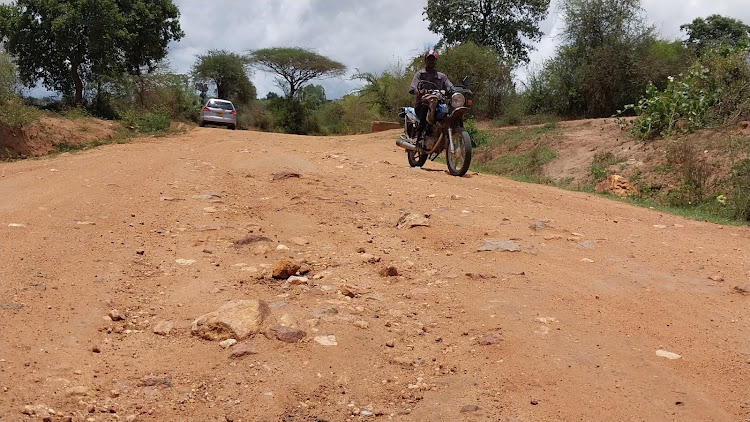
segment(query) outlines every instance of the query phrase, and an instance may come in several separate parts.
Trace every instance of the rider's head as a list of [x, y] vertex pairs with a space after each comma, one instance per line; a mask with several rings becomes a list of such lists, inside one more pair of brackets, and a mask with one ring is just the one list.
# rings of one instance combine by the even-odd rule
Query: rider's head
[[425, 53], [424, 57], [425, 63], [427, 69], [434, 69], [436, 62], [437, 62], [438, 54], [435, 50], [430, 50]]

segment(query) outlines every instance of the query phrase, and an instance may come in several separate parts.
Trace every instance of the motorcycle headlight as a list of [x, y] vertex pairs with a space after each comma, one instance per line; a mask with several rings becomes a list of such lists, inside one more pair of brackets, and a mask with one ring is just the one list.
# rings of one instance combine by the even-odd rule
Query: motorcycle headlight
[[463, 107], [465, 104], [465, 98], [463, 94], [459, 93], [454, 93], [451, 98], [451, 106], [454, 108]]

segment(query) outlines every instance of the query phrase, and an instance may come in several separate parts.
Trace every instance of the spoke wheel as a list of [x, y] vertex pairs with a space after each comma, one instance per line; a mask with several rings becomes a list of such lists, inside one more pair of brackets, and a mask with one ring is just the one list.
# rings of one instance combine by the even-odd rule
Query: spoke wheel
[[448, 145], [446, 152], [447, 164], [450, 174], [454, 176], [463, 176], [468, 171], [470, 164], [472, 152], [471, 139], [467, 131], [461, 127], [454, 128], [451, 128], [452, 134], [451, 140], [449, 142], [453, 145]]

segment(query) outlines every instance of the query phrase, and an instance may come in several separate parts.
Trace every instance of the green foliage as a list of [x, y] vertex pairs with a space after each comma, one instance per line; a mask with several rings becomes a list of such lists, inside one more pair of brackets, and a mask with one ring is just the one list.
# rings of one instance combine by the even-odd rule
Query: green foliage
[[276, 47], [256, 50], [250, 53], [249, 59], [252, 64], [262, 70], [276, 74], [279, 78], [276, 82], [289, 98], [294, 98], [296, 92], [306, 83], [314, 79], [343, 76], [347, 68], [342, 64], [309, 50], [301, 48], [284, 48]]
[[16, 67], [11, 58], [5, 51], [0, 49], [0, 104], [4, 103], [7, 100], [14, 97], [16, 94], [19, 82], [16, 71]]
[[704, 53], [701, 57], [700, 61], [712, 74], [719, 93], [719, 99], [710, 109], [708, 115], [708, 125], [719, 125], [740, 120], [750, 120], [750, 49], [734, 49], [720, 48], [713, 51]]
[[717, 14], [713, 14], [704, 19], [702, 18], [696, 18], [689, 24], [680, 25], [680, 30], [686, 32], [688, 36], [684, 43], [686, 47], [699, 56], [706, 52], [722, 47], [737, 48], [744, 49], [750, 45], [750, 27], [737, 19], [722, 16]]
[[750, 222], [750, 159], [743, 159], [734, 165], [731, 170], [730, 180], [731, 192], [731, 202], [729, 205], [731, 208], [733, 217], [741, 220]]
[[550, 0], [428, 0], [424, 13], [429, 23], [429, 29], [442, 36], [442, 42], [451, 45], [469, 42], [492, 48], [505, 59], [517, 62], [528, 62], [528, 51], [534, 48], [528, 41], [540, 41], [542, 33], [539, 28], [539, 23], [547, 16]]
[[733, 51], [726, 52], [708, 52], [685, 73], [675, 78], [670, 78], [667, 86], [662, 92], [652, 84], [647, 85], [646, 94], [637, 104], [626, 106], [626, 110], [633, 110], [638, 117], [633, 122], [633, 135], [642, 140], [678, 132], [687, 132], [750, 116], [750, 69], [747, 65], [748, 51]]
[[662, 86], [666, 81], [666, 76], [682, 70], [686, 62], [686, 56], [679, 44], [656, 41], [653, 29], [645, 24], [641, 15], [640, 0], [563, 0], [562, 6], [565, 23], [562, 45], [553, 58], [545, 62], [542, 67], [531, 72], [524, 94], [529, 113], [549, 113], [572, 118], [609, 116], [626, 105], [635, 103], [649, 82], [655, 81]]
[[69, 120], [78, 120], [90, 117], [90, 115], [84, 108], [80, 107], [77, 107], [65, 110], [62, 114], [63, 117]]
[[320, 123], [311, 113], [325, 103], [325, 93], [322, 87], [316, 86], [303, 88], [304, 84], [314, 79], [343, 76], [347, 68], [342, 64], [320, 55], [312, 51], [300, 48], [268, 48], [254, 51], [249, 56], [251, 64], [267, 72], [275, 73], [278, 77], [276, 82], [286, 95], [284, 100], [275, 95], [271, 98], [267, 98], [266, 104], [274, 122], [274, 126], [288, 133], [305, 134], [317, 133], [321, 132]]
[[371, 122], [380, 118], [377, 108], [368, 101], [354, 94], [344, 96], [342, 99], [328, 103], [313, 113], [320, 126], [320, 133], [325, 135], [332, 134], [368, 133], [370, 129]]
[[150, 110], [145, 110], [134, 108], [126, 110], [122, 113], [122, 124], [132, 130], [150, 134], [163, 132], [169, 129], [171, 121], [170, 116], [170, 111], [161, 107]]
[[273, 117], [267, 108], [263, 104], [262, 102], [258, 101], [243, 109], [242, 112], [237, 114], [237, 129], [245, 129], [254, 128], [263, 131], [272, 131], [275, 129]]
[[483, 145], [487, 145], [489, 142], [489, 133], [485, 131], [478, 128], [474, 119], [468, 119], [464, 121], [464, 127], [467, 131], [470, 136], [472, 142], [472, 147], [476, 148]]
[[38, 120], [41, 114], [37, 108], [25, 104], [18, 98], [11, 98], [0, 104], [0, 125], [13, 129], [21, 128], [27, 126], [37, 120]]
[[489, 47], [477, 45], [471, 41], [463, 44], [446, 48], [442, 53], [437, 65], [440, 71], [446, 74], [454, 85], [459, 85], [464, 77], [469, 77], [470, 88], [474, 93], [473, 97], [476, 101], [472, 107], [472, 114], [485, 116], [491, 118], [501, 115], [505, 112], [505, 100], [515, 93], [511, 72], [511, 65], [507, 64], [498, 53]]
[[397, 64], [387, 69], [379, 75], [369, 73], [357, 72], [351, 79], [359, 79], [365, 81], [365, 85], [359, 90], [359, 96], [377, 108], [381, 116], [385, 118], [394, 118], [397, 114], [400, 107], [413, 103], [413, 96], [408, 93], [409, 88], [413, 74], [407, 74], [407, 70]]
[[527, 180], [537, 181], [541, 179], [541, 172], [544, 165], [554, 160], [557, 156], [556, 152], [544, 143], [540, 143], [527, 152], [515, 155], [510, 154], [502, 155], [490, 161], [473, 165], [476, 169], [476, 171], [507, 176], [521, 177]]
[[296, 97], [301, 103], [303, 107], [309, 110], [315, 110], [327, 102], [324, 86], [318, 85], [310, 84], [301, 88], [297, 93]]
[[105, 0], [73, 0], [59, 1], [37, 0], [18, 0], [12, 4], [0, 6], [0, 41], [5, 41], [6, 48], [16, 59], [21, 80], [29, 86], [34, 86], [40, 78], [46, 87], [73, 96], [75, 105], [83, 102], [83, 87], [85, 82], [104, 75], [115, 75], [123, 73], [139, 74], [144, 66], [149, 68], [166, 56], [168, 42], [180, 40], [183, 35], [179, 22], [179, 9], [169, 0], [133, 0], [127, 1]]
[[[669, 41], [654, 39], [648, 41], [644, 54], [645, 55], [640, 62], [636, 63], [639, 67], [639, 72], [642, 81], [648, 81], [654, 84], [659, 89], [665, 89], [668, 83], [670, 76], [677, 75], [688, 70], [694, 61], [694, 56], [684, 46], [680, 41]], [[639, 84], [638, 87], [642, 93], [644, 86]]]
[[670, 78], [667, 88], [663, 91], [659, 91], [653, 84], [649, 84], [646, 89], [646, 97], [642, 99], [635, 105], [626, 106], [626, 109], [632, 109], [639, 117], [633, 121], [632, 133], [640, 140], [645, 140], [668, 133], [679, 131], [687, 132], [705, 126], [708, 109], [719, 99], [719, 94], [716, 90], [715, 82], [708, 69], [701, 67], [694, 67], [688, 73], [677, 78]]
[[670, 190], [667, 194], [667, 198], [670, 205], [680, 206], [693, 205], [703, 202], [706, 196], [708, 189], [708, 184], [714, 172], [713, 168], [704, 156], [702, 149], [693, 143], [686, 140], [677, 140], [672, 142], [668, 145], [666, 153], [667, 163], [675, 168], [680, 178], [680, 184], [677, 188]]
[[594, 183], [598, 183], [600, 181], [605, 179], [609, 174], [608, 168], [613, 165], [623, 161], [622, 159], [618, 159], [612, 152], [597, 152], [594, 156], [590, 165], [589, 171]]
[[526, 141], [536, 141], [546, 136], [553, 134], [557, 131], [558, 127], [556, 122], [548, 122], [547, 124], [528, 127], [523, 127], [511, 130], [498, 137], [492, 138], [490, 141], [489, 146], [501, 145], [510, 150], [513, 150]]
[[209, 86], [216, 89], [216, 97], [243, 104], [248, 104], [257, 97], [256, 89], [248, 77], [247, 72], [250, 61], [249, 57], [222, 50], [210, 50], [204, 55], [199, 55], [194, 63], [191, 74], [196, 85], [200, 90], [204, 84], [207, 90]]

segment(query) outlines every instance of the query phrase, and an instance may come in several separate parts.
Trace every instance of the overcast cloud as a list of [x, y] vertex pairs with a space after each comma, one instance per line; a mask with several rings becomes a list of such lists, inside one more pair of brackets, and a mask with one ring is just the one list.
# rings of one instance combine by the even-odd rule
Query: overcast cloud
[[[408, 61], [426, 47], [436, 44], [440, 38], [428, 30], [422, 14], [427, 1], [401, 0], [256, 0], [237, 2], [225, 2], [222, 7], [206, 7], [212, 2], [201, 2], [190, 0], [175, 0], [181, 12], [181, 25], [186, 35], [180, 42], [171, 44], [169, 58], [172, 68], [179, 73], [188, 72], [198, 54], [204, 54], [210, 49], [224, 49], [240, 53], [268, 47], [304, 47], [346, 65], [348, 69], [347, 77], [330, 80], [318, 80], [311, 82], [325, 86], [327, 98], [337, 98], [362, 85], [349, 79], [355, 71], [381, 73], [387, 66]], [[261, 98], [270, 91], [281, 93], [273, 77], [262, 72], [255, 72], [251, 77]]]
[[[311, 82], [324, 85], [328, 98], [337, 98], [361, 86], [361, 82], [348, 79], [356, 70], [379, 74], [392, 64], [405, 64], [422, 51], [438, 42], [439, 37], [429, 31], [423, 13], [427, 0], [257, 0], [220, 3], [222, 7], [210, 7], [211, 2], [188, 0], [175, 0], [181, 11], [181, 25], [187, 36], [178, 43], [171, 43], [169, 59], [173, 69], [181, 73], [188, 72], [197, 54], [203, 54], [210, 49], [224, 49], [240, 53], [255, 49], [271, 47], [305, 47], [348, 66], [347, 77]], [[685, 34], [679, 31], [679, 26], [700, 17], [716, 14], [729, 16], [750, 24], [750, 7], [745, 0], [644, 0], [642, 3], [647, 21], [655, 26], [664, 39], [683, 39]], [[529, 67], [534, 68], [553, 55], [560, 39], [559, 34], [563, 23], [559, 15], [558, 0], [553, 0], [548, 18], [540, 25], [545, 34], [532, 53]], [[269, 91], [280, 92], [272, 77], [262, 72], [256, 72], [250, 77], [257, 88], [259, 97], [264, 97]], [[518, 69], [516, 77], [523, 82], [527, 69]]]
[[[361, 82], [348, 79], [357, 70], [379, 74], [394, 64], [404, 64], [439, 41], [439, 37], [429, 31], [423, 13], [428, 0], [272, 0], [216, 1], [174, 0], [181, 12], [181, 24], [186, 36], [179, 42], [171, 43], [168, 59], [174, 72], [188, 73], [198, 54], [204, 54], [211, 49], [223, 49], [239, 53], [270, 47], [304, 47], [344, 64], [348, 69], [347, 77], [311, 82], [324, 86], [329, 99], [337, 98], [361, 86]], [[668, 39], [683, 39], [685, 34], [679, 31], [679, 26], [700, 17], [718, 14], [735, 18], [750, 25], [750, 7], [746, 0], [642, 0], [646, 19], [658, 29], [662, 37]], [[544, 36], [530, 56], [531, 60], [529, 67], [534, 68], [553, 55], [559, 41], [559, 33], [563, 23], [559, 16], [558, 0], [552, 0], [549, 16], [541, 25]], [[262, 72], [255, 72], [250, 76], [261, 98], [270, 91], [281, 92], [274, 82], [274, 77]], [[526, 69], [520, 68], [516, 76], [519, 81], [525, 80]]]
[[[750, 6], [746, 0], [642, 0], [642, 5], [647, 22], [655, 27], [661, 38], [669, 40], [685, 39], [687, 35], [678, 28], [682, 25], [691, 22], [696, 18], [704, 18], [713, 14], [717, 14], [741, 20], [746, 24], [750, 25]], [[552, 0], [549, 16], [540, 26], [545, 34], [540, 42], [535, 45], [536, 49], [530, 55], [529, 69], [534, 69], [542, 64], [544, 60], [553, 56], [560, 41], [560, 33], [564, 23], [560, 16], [559, 1]], [[525, 78], [526, 69], [519, 69], [516, 76], [522, 82]]]

